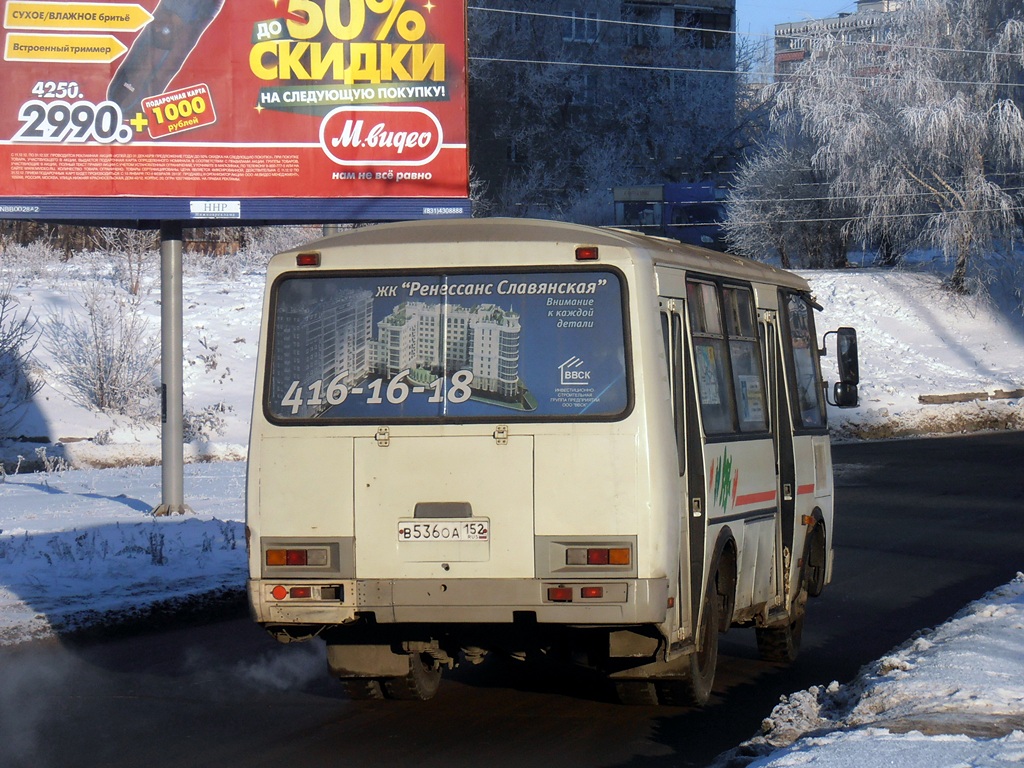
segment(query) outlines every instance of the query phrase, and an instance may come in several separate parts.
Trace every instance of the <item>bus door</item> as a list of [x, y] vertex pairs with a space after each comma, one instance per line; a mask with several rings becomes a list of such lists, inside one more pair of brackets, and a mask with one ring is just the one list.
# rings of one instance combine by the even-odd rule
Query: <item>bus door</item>
[[767, 384], [768, 406], [775, 452], [776, 474], [776, 484], [779, 502], [776, 549], [778, 554], [775, 565], [775, 606], [782, 605], [785, 601], [786, 568], [789, 563], [785, 553], [792, 551], [794, 527], [794, 501], [795, 473], [792, 443], [792, 422], [789, 409], [789, 400], [785, 391], [784, 355], [782, 351], [777, 312], [761, 310], [759, 316]]
[[[782, 505], [782, 540], [786, 571], [787, 602], [795, 597], [790, 586], [796, 586], [799, 576], [808, 524], [820, 512], [819, 499], [831, 495], [831, 470], [825, 408], [812, 306], [804, 295], [781, 290], [779, 316], [780, 358], [775, 368], [779, 381], [778, 427], [780, 484]], [[830, 504], [822, 504], [826, 509], [831, 510]]]
[[[742, 616], [774, 599], [778, 504], [774, 443], [769, 427], [761, 343], [751, 285], [721, 278], [692, 276], [687, 283], [687, 304], [695, 387], [700, 404], [694, 404], [693, 413], [699, 413], [704, 437], [703, 458], [706, 482], [702, 481], [704, 497], [693, 496], [702, 503], [709, 530], [717, 530], [717, 541], [707, 543], [718, 548], [734, 541], [735, 564], [720, 574], [727, 580], [718, 584], [723, 597], [735, 596], [734, 609]], [[718, 556], [709, 548], [707, 556]]]
[[687, 414], [696, 414], [696, 400], [692, 380], [686, 373], [690, 368], [688, 348], [685, 339], [685, 303], [683, 299], [661, 297], [660, 304], [663, 338], [668, 366], [679, 475], [678, 495], [680, 511], [678, 577], [680, 586], [676, 606], [677, 639], [695, 636], [695, 628], [703, 589], [704, 559], [706, 540], [706, 518], [703, 513], [704, 504], [703, 457], [698, 425], [695, 417], [688, 421]]

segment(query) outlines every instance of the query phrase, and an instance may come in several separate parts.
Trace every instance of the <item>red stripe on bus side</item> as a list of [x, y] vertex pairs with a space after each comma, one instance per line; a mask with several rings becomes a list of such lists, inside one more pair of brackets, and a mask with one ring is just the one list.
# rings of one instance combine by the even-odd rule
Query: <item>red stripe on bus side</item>
[[815, 489], [814, 483], [798, 486], [797, 491], [798, 495], [804, 495], [813, 493]]
[[777, 492], [773, 490], [764, 492], [741, 495], [736, 497], [735, 502], [735, 506], [743, 506], [758, 503], [773, 502], [776, 498]]

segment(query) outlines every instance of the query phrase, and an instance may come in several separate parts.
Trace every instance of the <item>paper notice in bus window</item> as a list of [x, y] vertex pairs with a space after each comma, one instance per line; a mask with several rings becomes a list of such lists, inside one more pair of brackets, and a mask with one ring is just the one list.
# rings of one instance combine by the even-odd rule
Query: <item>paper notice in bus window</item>
[[491, 419], [608, 418], [624, 414], [630, 402], [620, 277], [615, 272], [575, 272], [329, 276], [303, 275], [284, 279], [275, 287], [266, 406], [270, 416], [279, 420]]
[[741, 421], [745, 423], [766, 423], [763, 394], [760, 378], [756, 375], [739, 375], [738, 379], [739, 383], [739, 397], [741, 413]]
[[702, 405], [721, 405], [721, 399], [715, 347], [698, 343], [695, 347], [698, 379], [698, 388]]

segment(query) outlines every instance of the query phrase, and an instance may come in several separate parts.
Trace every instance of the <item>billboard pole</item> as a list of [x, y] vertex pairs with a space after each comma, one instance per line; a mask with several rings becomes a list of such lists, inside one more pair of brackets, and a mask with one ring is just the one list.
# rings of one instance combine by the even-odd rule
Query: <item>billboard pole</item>
[[182, 235], [182, 222], [162, 222], [161, 227], [161, 400], [162, 426], [162, 503], [152, 511], [155, 516], [192, 513], [192, 509], [184, 503], [183, 368]]

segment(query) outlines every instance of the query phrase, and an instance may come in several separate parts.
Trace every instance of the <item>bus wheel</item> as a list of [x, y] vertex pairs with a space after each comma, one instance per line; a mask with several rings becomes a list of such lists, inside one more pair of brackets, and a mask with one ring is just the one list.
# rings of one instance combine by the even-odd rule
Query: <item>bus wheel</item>
[[379, 700], [384, 698], [384, 692], [379, 680], [370, 678], [351, 678], [341, 680], [344, 687], [349, 698], [355, 700]]
[[618, 699], [622, 704], [634, 706], [655, 706], [659, 704], [658, 690], [653, 682], [638, 680], [627, 680], [625, 681], [616, 681], [615, 688]]
[[813, 528], [806, 549], [806, 577], [805, 582], [808, 593], [811, 597], [819, 597], [825, 587], [826, 567], [826, 544], [823, 526], [819, 524]]
[[719, 637], [719, 604], [716, 576], [709, 585], [705, 593], [699, 630], [700, 642], [700, 650], [690, 655], [683, 677], [676, 679], [659, 681], [658, 686], [659, 699], [662, 704], [678, 706], [702, 706], [709, 702], [717, 664]]
[[410, 659], [411, 671], [406, 675], [402, 677], [384, 679], [383, 684], [386, 695], [390, 698], [402, 700], [430, 700], [436, 693], [440, 684], [442, 672], [440, 666], [435, 663], [431, 656], [423, 654], [411, 654]]
[[801, 644], [808, 593], [803, 585], [799, 594], [793, 604], [789, 622], [783, 626], [771, 627], [757, 627], [755, 631], [758, 650], [760, 657], [766, 661], [784, 663], [788, 664], [794, 662], [798, 656]]

